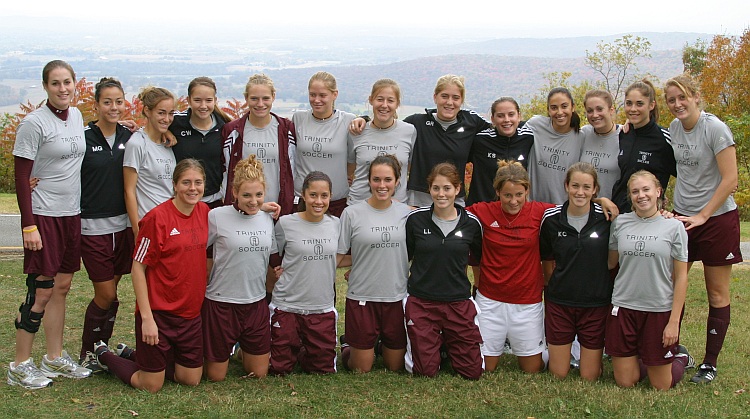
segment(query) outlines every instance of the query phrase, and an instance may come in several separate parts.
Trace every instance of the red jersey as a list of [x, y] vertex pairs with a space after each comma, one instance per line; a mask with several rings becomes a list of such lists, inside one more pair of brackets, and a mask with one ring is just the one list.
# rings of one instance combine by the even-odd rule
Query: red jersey
[[480, 202], [466, 208], [480, 219], [484, 232], [482, 248], [482, 258], [480, 263], [481, 275], [479, 290], [484, 296], [497, 301], [514, 304], [532, 304], [541, 302], [544, 282], [539, 247], [539, 233], [544, 211], [555, 205], [533, 201], [526, 202], [518, 214], [512, 216], [502, 211], [500, 201]]
[[139, 223], [139, 231], [133, 259], [147, 266], [146, 276], [150, 306], [153, 311], [163, 311], [187, 319], [192, 319], [199, 316], [207, 285], [206, 274], [206, 245], [208, 238], [208, 217], [209, 207], [203, 202], [198, 203], [189, 216], [184, 215], [174, 205], [171, 199], [150, 210]]

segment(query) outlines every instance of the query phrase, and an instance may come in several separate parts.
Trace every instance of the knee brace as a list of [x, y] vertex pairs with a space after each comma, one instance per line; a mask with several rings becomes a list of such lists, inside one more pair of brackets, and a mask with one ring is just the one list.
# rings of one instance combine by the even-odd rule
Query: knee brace
[[19, 308], [20, 316], [20, 320], [15, 320], [15, 325], [16, 329], [22, 329], [30, 333], [36, 333], [39, 329], [44, 312], [39, 313], [31, 311], [32, 308], [35, 302], [36, 289], [49, 289], [54, 287], [54, 280], [40, 281], [37, 278], [41, 275], [35, 274], [29, 274], [26, 279], [27, 293], [24, 303]]

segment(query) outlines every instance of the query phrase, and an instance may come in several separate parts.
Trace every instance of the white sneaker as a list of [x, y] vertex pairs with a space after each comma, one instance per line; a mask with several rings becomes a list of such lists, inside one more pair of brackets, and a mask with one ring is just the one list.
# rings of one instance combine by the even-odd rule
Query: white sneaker
[[63, 350], [60, 357], [50, 360], [48, 359], [47, 355], [44, 355], [40, 369], [46, 377], [51, 378], [62, 376], [72, 378], [85, 378], [90, 376], [92, 372], [90, 369], [82, 367], [78, 364], [74, 362], [65, 350]]
[[10, 362], [7, 375], [7, 383], [10, 385], [17, 385], [27, 389], [38, 389], [47, 387], [52, 385], [52, 380], [46, 377], [40, 369], [36, 367], [32, 358], [30, 358], [16, 365], [15, 362]]

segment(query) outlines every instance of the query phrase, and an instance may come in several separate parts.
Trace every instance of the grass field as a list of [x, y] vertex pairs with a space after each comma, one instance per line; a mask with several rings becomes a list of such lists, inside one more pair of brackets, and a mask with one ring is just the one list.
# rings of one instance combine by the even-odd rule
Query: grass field
[[[679, 417], [748, 417], [750, 409], [750, 375], [745, 368], [750, 362], [750, 268], [735, 267], [732, 289], [733, 320], [720, 361], [719, 378], [708, 387], [687, 382], [691, 371], [677, 388], [667, 392], [657, 392], [644, 383], [631, 390], [615, 387], [610, 362], [605, 362], [604, 378], [594, 384], [583, 382], [574, 372], [563, 382], [556, 381], [550, 374], [528, 375], [519, 372], [512, 357], [503, 360], [497, 372], [486, 375], [476, 382], [466, 381], [445, 371], [434, 379], [412, 377], [404, 373], [388, 373], [381, 370], [368, 374], [340, 373], [328, 376], [315, 376], [298, 373], [282, 378], [275, 377], [259, 380], [241, 378], [241, 366], [233, 360], [227, 382], [220, 383], [203, 383], [195, 389], [168, 383], [159, 394], [153, 395], [131, 389], [112, 376], [105, 375], [78, 381], [59, 379], [51, 388], [31, 391], [0, 384], [0, 417], [131, 417], [136, 413], [143, 417], [357, 417], [361, 416], [398, 417], [590, 417], [594, 418]], [[14, 330], [12, 322], [23, 294], [21, 260], [6, 258], [0, 261], [0, 313], [6, 324], [0, 328], [0, 358], [6, 365], [13, 357]], [[695, 354], [699, 363], [702, 357], [707, 307], [700, 266], [696, 266], [690, 276], [690, 286], [682, 332], [682, 342]], [[84, 273], [77, 273], [68, 302], [68, 327], [65, 333], [67, 351], [78, 354], [83, 313], [92, 295], [91, 286]], [[134, 343], [133, 324], [134, 299], [130, 282], [127, 276], [121, 284], [121, 306], [113, 342]], [[39, 332], [33, 356], [39, 361], [43, 353], [43, 333]], [[339, 271], [339, 296], [344, 294], [345, 288]], [[340, 316], [340, 334], [343, 329], [343, 316]]]

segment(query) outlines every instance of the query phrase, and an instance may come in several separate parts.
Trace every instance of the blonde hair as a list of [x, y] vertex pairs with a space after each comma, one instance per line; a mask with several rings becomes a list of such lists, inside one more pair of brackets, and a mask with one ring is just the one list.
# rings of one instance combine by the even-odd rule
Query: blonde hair
[[308, 83], [308, 89], [312, 88], [312, 83], [315, 81], [319, 81], [323, 83], [326, 88], [332, 92], [338, 92], [337, 86], [337, 82], [334, 76], [330, 73], [324, 71], [320, 71], [312, 75]]
[[235, 167], [233, 180], [232, 184], [233, 192], [237, 194], [242, 184], [246, 182], [260, 182], [265, 190], [266, 186], [266, 182], [263, 170], [263, 166], [262, 162], [258, 160], [255, 154], [251, 154], [245, 159], [240, 160]]
[[[396, 96], [397, 107], [400, 106], [401, 100], [401, 91], [400, 87], [397, 82], [391, 79], [387, 78], [383, 78], [378, 80], [373, 84], [370, 95], [368, 99], [371, 102], [377, 95], [380, 91], [386, 88], [391, 88]], [[398, 118], [397, 114], [394, 112], [394, 118]]]
[[138, 95], [138, 99], [143, 103], [144, 107], [143, 112], [143, 116], [147, 116], [145, 113], [146, 107], [150, 110], [156, 107], [161, 101], [165, 100], [170, 99], [174, 102], [175, 98], [173, 94], [168, 90], [164, 88], [151, 86], [147, 86], [142, 89]]
[[437, 81], [434, 90], [434, 95], [437, 95], [444, 90], [451, 84], [455, 85], [459, 89], [461, 96], [463, 102], [465, 102], [465, 79], [463, 76], [459, 76], [451, 74], [441, 76]]
[[696, 81], [687, 73], [685, 73], [680, 75], [673, 77], [667, 80], [665, 84], [664, 90], [665, 98], [666, 100], [666, 92], [667, 88], [672, 87], [677, 87], [684, 95], [692, 98], [696, 97], [699, 93]]
[[528, 191], [531, 185], [528, 173], [520, 162], [512, 160], [508, 161], [504, 160], [499, 160], [497, 164], [498, 168], [493, 183], [494, 189], [498, 192], [501, 190], [506, 182], [511, 182], [523, 186]]
[[[631, 175], [628, 180], [627, 185], [628, 192], [627, 195], [628, 199], [631, 203], [631, 209], [635, 212], [635, 203], [633, 203], [630, 193], [631, 183], [637, 178], [642, 177], [651, 180], [657, 189], [663, 189], [661, 184], [657, 177], [652, 173], [646, 170], [639, 170]], [[661, 205], [663, 204], [663, 199], [661, 192], [657, 201], [657, 208], [661, 209]]]
[[273, 81], [270, 77], [262, 73], [258, 73], [250, 76], [246, 84], [244, 94], [246, 101], [251, 86], [257, 85], [266, 86], [269, 88], [273, 96], [275, 97], [276, 91]]

